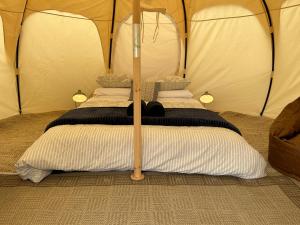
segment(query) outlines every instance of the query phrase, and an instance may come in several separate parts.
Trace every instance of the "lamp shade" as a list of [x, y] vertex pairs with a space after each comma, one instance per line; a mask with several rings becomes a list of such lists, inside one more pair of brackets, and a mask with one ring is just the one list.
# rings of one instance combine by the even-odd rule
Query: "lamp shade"
[[87, 96], [80, 90], [78, 90], [73, 96], [72, 98], [75, 103], [82, 103], [86, 101], [87, 100]]
[[208, 92], [205, 92], [200, 98], [200, 102], [205, 104], [209, 104], [213, 102], [214, 101], [214, 97]]

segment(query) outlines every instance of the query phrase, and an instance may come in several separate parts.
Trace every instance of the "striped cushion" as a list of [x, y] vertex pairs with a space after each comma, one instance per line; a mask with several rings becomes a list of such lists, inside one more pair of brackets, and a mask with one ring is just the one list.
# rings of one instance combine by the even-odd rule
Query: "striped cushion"
[[[141, 96], [142, 100], [147, 101], [156, 101], [158, 94], [159, 88], [159, 84], [155, 82], [142, 82], [141, 87]], [[131, 87], [131, 92], [130, 96], [129, 101], [133, 101], [133, 95], [134, 91], [133, 88], [133, 84]]]
[[163, 79], [158, 81], [156, 81], [160, 83], [160, 91], [178, 90], [183, 90], [191, 83], [188, 79], [178, 76], [168, 76]]
[[131, 87], [131, 80], [125, 75], [105, 75], [103, 76], [99, 76], [97, 79], [97, 83], [101, 86], [105, 88], [127, 88]]
[[182, 81], [178, 82], [174, 81], [163, 81], [165, 82], [160, 82], [160, 91], [164, 91], [177, 90], [184, 90], [190, 83], [190, 81]]

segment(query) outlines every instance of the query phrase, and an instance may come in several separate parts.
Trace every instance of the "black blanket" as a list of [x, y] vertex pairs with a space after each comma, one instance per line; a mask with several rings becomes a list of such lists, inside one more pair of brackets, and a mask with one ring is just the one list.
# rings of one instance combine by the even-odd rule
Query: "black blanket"
[[[169, 108], [165, 110], [165, 117], [160, 117], [142, 116], [142, 125], [153, 125], [176, 126], [200, 126], [221, 127], [229, 129], [239, 134], [241, 134], [238, 128], [233, 125], [218, 115], [218, 113], [203, 109], [185, 108]], [[133, 116], [127, 116], [127, 108], [115, 107], [91, 107], [89, 108], [80, 108], [69, 111], [57, 119], [52, 122], [46, 127], [45, 131], [53, 127], [61, 125], [89, 124], [96, 124], [119, 125], [133, 125]]]

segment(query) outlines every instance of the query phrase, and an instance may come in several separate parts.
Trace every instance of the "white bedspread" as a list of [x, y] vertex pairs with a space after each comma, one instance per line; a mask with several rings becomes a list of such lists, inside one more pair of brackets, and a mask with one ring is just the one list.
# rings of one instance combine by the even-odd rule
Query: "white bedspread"
[[[265, 176], [265, 171], [266, 163], [262, 156], [245, 141], [243, 137], [228, 129], [211, 127], [183, 127], [161, 126], [142, 126], [143, 146], [143, 170], [148, 171], [173, 172], [186, 173], [197, 173], [215, 175], [230, 175], [248, 179], [259, 178]], [[75, 171], [96, 171], [119, 170], [133, 170], [133, 126], [91, 125], [64, 125], [51, 128], [36, 141], [24, 154], [19, 160], [16, 165], [18, 174], [24, 179], [28, 179], [34, 182], [39, 182], [54, 170]], [[87, 103], [84, 107], [91, 107], [91, 103]], [[196, 102], [187, 104], [196, 106]], [[168, 106], [176, 104], [170, 102]], [[197, 107], [202, 107], [199, 103]]]

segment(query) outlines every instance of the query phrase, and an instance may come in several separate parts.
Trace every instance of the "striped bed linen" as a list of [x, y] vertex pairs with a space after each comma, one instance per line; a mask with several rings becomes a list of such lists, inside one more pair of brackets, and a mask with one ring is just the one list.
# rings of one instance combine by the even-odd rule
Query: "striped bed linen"
[[[238, 134], [226, 128], [206, 127], [147, 126], [142, 126], [143, 146], [143, 170], [148, 171], [190, 173], [196, 173], [214, 175], [230, 175], [242, 178], [249, 179], [259, 178], [265, 176], [265, 171], [266, 163], [262, 156], [246, 142], [246, 140]], [[16, 170], [22, 179], [28, 179], [34, 182], [39, 182], [47, 176], [54, 170], [73, 171], [106, 171], [115, 170], [124, 171], [133, 169], [133, 126], [121, 125], [62, 125], [50, 129], [45, 133], [30, 147], [26, 151], [16, 164]], [[169, 105], [174, 107], [175, 103]], [[188, 104], [197, 104], [189, 102]]]

